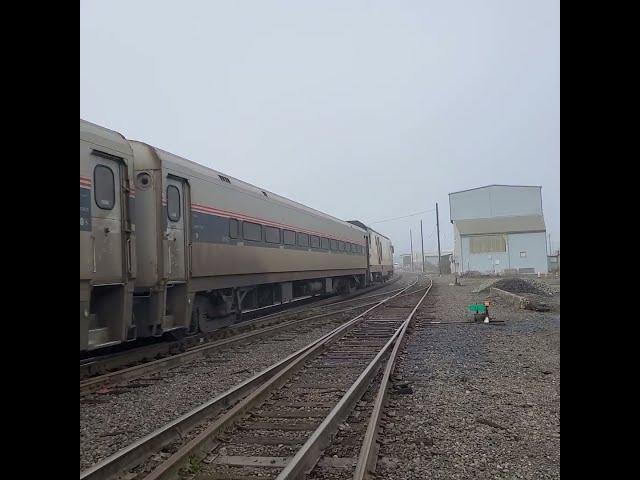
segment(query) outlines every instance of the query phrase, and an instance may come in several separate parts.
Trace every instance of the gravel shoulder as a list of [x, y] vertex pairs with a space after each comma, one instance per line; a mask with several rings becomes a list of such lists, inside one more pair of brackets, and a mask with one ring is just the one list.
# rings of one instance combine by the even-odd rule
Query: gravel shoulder
[[550, 312], [537, 312], [517, 309], [496, 299], [492, 301], [491, 316], [497, 320], [505, 320], [505, 325], [465, 324], [427, 325], [428, 321], [457, 322], [469, 320], [472, 315], [466, 310], [467, 304], [485, 301], [489, 293], [471, 293], [483, 279], [462, 279], [460, 287], [449, 286], [452, 277], [434, 277], [433, 297], [419, 313], [416, 328], [408, 340], [395, 371], [396, 381], [409, 381], [413, 394], [391, 395], [384, 412], [388, 414], [383, 427], [377, 478], [391, 479], [548, 478], [559, 478], [560, 474], [560, 335], [559, 292], [544, 300], [552, 306]]

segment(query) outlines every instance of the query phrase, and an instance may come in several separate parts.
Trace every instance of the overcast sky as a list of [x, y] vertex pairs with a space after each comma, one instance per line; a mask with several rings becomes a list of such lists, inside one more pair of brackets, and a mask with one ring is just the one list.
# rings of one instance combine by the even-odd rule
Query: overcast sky
[[[555, 250], [560, 240], [559, 181], [559, 0], [316, 1], [82, 1], [80, 21], [80, 117], [211, 167], [340, 218], [371, 223], [432, 209], [439, 202], [442, 249], [453, 249], [448, 200], [449, 192], [491, 184], [542, 185], [544, 216]], [[414, 230], [414, 248], [419, 246], [419, 220], [424, 220], [425, 251], [436, 251], [435, 212], [371, 225], [394, 240], [397, 253], [409, 252], [409, 228]]]

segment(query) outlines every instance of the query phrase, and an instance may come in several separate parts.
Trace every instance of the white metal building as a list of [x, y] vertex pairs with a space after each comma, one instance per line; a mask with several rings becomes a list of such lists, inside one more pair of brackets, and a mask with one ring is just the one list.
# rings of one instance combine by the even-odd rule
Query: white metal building
[[487, 274], [508, 273], [547, 273], [548, 269], [546, 231], [542, 208], [541, 186], [530, 186], [491, 185], [457, 192], [449, 193], [450, 219], [454, 229], [454, 251], [452, 267], [457, 273], [475, 271]]

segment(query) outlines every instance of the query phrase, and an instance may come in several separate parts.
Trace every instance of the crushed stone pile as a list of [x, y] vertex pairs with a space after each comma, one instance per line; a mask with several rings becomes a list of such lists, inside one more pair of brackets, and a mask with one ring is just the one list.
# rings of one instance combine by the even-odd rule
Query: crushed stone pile
[[472, 292], [477, 293], [488, 291], [491, 287], [496, 288], [513, 293], [527, 293], [546, 296], [553, 296], [554, 292], [550, 286], [542, 282], [539, 282], [532, 279], [512, 278], [506, 278], [502, 279], [493, 279], [482, 284]]

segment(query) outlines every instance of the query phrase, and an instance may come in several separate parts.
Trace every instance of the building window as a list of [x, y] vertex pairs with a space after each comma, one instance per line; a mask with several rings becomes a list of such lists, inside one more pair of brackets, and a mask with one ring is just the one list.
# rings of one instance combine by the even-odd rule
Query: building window
[[312, 248], [320, 248], [320, 239], [318, 236], [312, 235], [310, 237], [310, 243]]
[[506, 252], [506, 237], [503, 235], [484, 235], [482, 236], [473, 236], [469, 237], [470, 241], [470, 253], [483, 253], [502, 252]]
[[284, 244], [287, 245], [295, 245], [296, 243], [296, 235], [294, 231], [288, 230], [284, 230], [283, 232]]
[[297, 233], [297, 243], [299, 246], [308, 247], [309, 245], [309, 238], [308, 234], [301, 233]]
[[99, 208], [106, 210], [112, 210], [115, 204], [115, 183], [113, 171], [110, 168], [103, 165], [97, 165], [94, 170], [95, 200]]
[[256, 241], [262, 241], [262, 227], [261, 225], [249, 222], [243, 222], [243, 238], [247, 240]]
[[321, 240], [321, 248], [327, 250], [329, 250], [329, 239], [327, 238], [322, 237]]
[[338, 250], [342, 252], [343, 251], [345, 250], [345, 242], [343, 241], [338, 241]]
[[230, 219], [229, 224], [229, 234], [230, 238], [235, 239], [239, 238], [238, 237], [238, 220], [234, 219]]
[[332, 238], [330, 242], [331, 250], [336, 251], [338, 250], [338, 244], [337, 240], [333, 239]]
[[550, 260], [551, 263], [557, 263], [558, 259], [557, 261], [557, 257], [551, 257]]
[[265, 238], [266, 242], [279, 244], [281, 242], [280, 237], [280, 229], [275, 227], [273, 227], [265, 226]]
[[521, 251], [520, 253], [520, 257], [522, 258], [526, 258], [527, 256], [527, 252], [525, 251]]
[[181, 213], [180, 204], [180, 193], [177, 187], [173, 185], [169, 185], [167, 188], [167, 210], [168, 218], [173, 222], [179, 222]]

